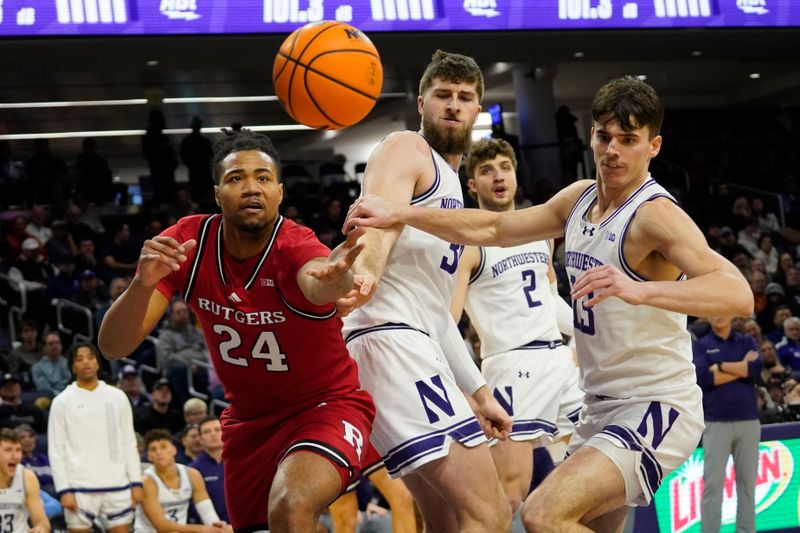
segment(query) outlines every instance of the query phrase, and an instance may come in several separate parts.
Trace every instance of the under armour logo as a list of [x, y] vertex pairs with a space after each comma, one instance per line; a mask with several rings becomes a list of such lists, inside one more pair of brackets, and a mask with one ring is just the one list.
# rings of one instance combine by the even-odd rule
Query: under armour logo
[[596, 230], [596, 227], [584, 226], [582, 232], [584, 236], [586, 236], [593, 237]]
[[528, 372], [518, 371], [519, 378], [530, 378], [530, 372]]

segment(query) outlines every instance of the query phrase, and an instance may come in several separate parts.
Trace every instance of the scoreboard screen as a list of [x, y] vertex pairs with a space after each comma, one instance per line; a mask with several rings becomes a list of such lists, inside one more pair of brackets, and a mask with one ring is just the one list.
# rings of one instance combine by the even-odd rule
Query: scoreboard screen
[[539, 30], [665, 28], [708, 27], [800, 27], [800, 0], [0, 0], [0, 37], [76, 35], [139, 35], [287, 33], [306, 23], [322, 20], [336, 20], [352, 24], [366, 32], [423, 31]]

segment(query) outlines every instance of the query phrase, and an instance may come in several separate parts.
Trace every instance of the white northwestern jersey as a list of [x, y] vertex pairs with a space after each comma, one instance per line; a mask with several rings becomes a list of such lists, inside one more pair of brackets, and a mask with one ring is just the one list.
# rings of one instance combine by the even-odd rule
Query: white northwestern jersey
[[[158, 475], [155, 466], [151, 466], [143, 473], [155, 481], [158, 491], [158, 499], [167, 520], [181, 524], [186, 524], [188, 520], [188, 510], [193, 493], [193, 489], [186, 465], [176, 464], [179, 476], [179, 486], [176, 490], [167, 486]], [[156, 531], [140, 504], [136, 509], [134, 528], [135, 533], [155, 533]]]
[[[405, 226], [388, 258], [387, 265], [376, 292], [368, 302], [343, 320], [343, 332], [346, 337], [355, 331], [382, 325], [401, 324], [421, 331], [436, 339], [443, 337], [450, 321], [449, 306], [455, 287], [455, 274], [463, 245], [452, 244], [410, 226]], [[430, 189], [412, 198], [411, 205], [436, 208], [455, 209], [463, 207], [463, 197], [457, 172], [451, 167], [441, 155], [431, 149], [432, 158], [435, 168], [435, 180]]]
[[[686, 315], [646, 305], [631, 305], [616, 297], [611, 297], [588, 309], [582, 305], [592, 294], [573, 302], [574, 327], [580, 366], [582, 390], [590, 394], [620, 398], [639, 397], [661, 397], [669, 393], [696, 386], [690, 337], [686, 327]], [[586, 270], [606, 264], [613, 265], [636, 281], [645, 281], [624, 260], [624, 243], [628, 228], [638, 208], [645, 202], [658, 198], [667, 198], [675, 202], [674, 198], [648, 175], [642, 185], [634, 191], [623, 204], [601, 222], [593, 223], [588, 220], [588, 214], [597, 201], [597, 184], [590, 185], [578, 199], [567, 219], [565, 234], [565, 264], [571, 285]]]
[[508, 248], [494, 247], [480, 247], [480, 262], [478, 268], [471, 276], [465, 302], [465, 308], [481, 339], [481, 359], [518, 348], [533, 341], [562, 341], [556, 319], [556, 302], [551, 292], [548, 274], [550, 259], [550, 249], [548, 241], [539, 241]]
[[0, 531], [7, 532], [21, 532], [29, 530], [28, 521], [29, 514], [26, 504], [24, 481], [24, 473], [25, 469], [22, 464], [18, 464], [14, 475], [8, 488], [0, 488]]

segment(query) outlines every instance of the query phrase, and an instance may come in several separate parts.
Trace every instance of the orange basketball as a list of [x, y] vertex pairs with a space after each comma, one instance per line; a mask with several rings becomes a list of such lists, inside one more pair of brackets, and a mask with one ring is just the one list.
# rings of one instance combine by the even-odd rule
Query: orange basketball
[[379, 54], [370, 39], [356, 28], [345, 23], [333, 21], [319, 21], [299, 28], [286, 38], [279, 50], [273, 66], [273, 80], [276, 95], [289, 115], [298, 122], [316, 129], [341, 129], [355, 124], [366, 116], [373, 107], [381, 91], [383, 72]]

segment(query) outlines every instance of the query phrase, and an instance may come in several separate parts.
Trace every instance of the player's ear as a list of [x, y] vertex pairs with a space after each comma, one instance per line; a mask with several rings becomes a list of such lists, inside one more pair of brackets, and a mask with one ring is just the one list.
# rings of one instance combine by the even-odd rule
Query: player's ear
[[650, 140], [650, 144], [649, 157], [652, 158], [656, 157], [660, 150], [662, 143], [663, 138], [659, 135], [657, 135]]
[[214, 192], [215, 202], [218, 207], [222, 207], [220, 206], [219, 191], [219, 185], [214, 185]]
[[423, 104], [424, 102], [423, 97], [422, 95], [418, 95], [417, 99], [418, 107], [418, 111], [421, 115], [423, 111]]
[[469, 191], [473, 193], [477, 193], [476, 183], [474, 178], [469, 178], [467, 181], [467, 186]]

